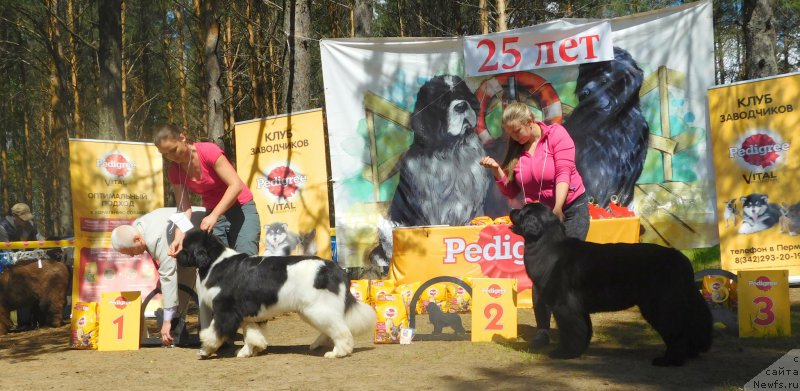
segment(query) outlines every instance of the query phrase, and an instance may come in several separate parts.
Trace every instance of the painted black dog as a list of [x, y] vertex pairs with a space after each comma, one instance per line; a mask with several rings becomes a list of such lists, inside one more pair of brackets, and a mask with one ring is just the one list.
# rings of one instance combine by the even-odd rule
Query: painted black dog
[[602, 207], [606, 207], [614, 194], [618, 197], [619, 205], [628, 206], [633, 198], [633, 189], [642, 172], [648, 148], [649, 126], [640, 108], [639, 92], [643, 82], [643, 72], [626, 49], [614, 47], [614, 60], [580, 65], [575, 92], [579, 102], [564, 124], [574, 141], [576, 149], [576, 165], [582, 177], [588, 194]]
[[554, 358], [574, 358], [580, 356], [588, 347], [592, 334], [591, 313], [616, 311], [638, 306], [645, 320], [660, 334], [666, 345], [664, 357], [655, 358], [651, 364], [658, 366], [681, 366], [687, 357], [696, 357], [699, 353], [708, 351], [712, 342], [712, 318], [706, 303], [694, 283], [692, 267], [685, 255], [674, 249], [652, 244], [597, 244], [566, 237], [563, 225], [546, 205], [534, 203], [511, 211], [512, 231], [524, 237], [525, 243], [524, 260], [527, 273], [554, 314], [559, 330], [559, 346], [549, 355]]

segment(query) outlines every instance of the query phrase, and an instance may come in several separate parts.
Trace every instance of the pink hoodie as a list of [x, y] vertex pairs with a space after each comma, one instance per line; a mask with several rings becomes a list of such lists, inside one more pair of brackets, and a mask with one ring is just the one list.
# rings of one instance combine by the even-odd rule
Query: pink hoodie
[[496, 181], [502, 193], [509, 198], [515, 198], [522, 188], [525, 198], [525, 202], [540, 202], [553, 208], [555, 204], [555, 183], [564, 182], [569, 184], [567, 198], [564, 205], [564, 209], [585, 192], [584, 184], [575, 164], [575, 145], [565, 128], [559, 124], [548, 125], [537, 121], [542, 131], [542, 136], [534, 151], [533, 157], [528, 151], [522, 152], [514, 171], [515, 181], [508, 184], [504, 183], [507, 178]]

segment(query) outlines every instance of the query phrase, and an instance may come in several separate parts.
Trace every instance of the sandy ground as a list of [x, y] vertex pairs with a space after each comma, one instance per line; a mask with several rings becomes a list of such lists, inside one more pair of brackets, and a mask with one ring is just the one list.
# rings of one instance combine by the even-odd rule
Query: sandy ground
[[[716, 337], [711, 351], [679, 368], [658, 368], [650, 365], [651, 359], [661, 354], [663, 346], [659, 338], [634, 310], [592, 316], [595, 333], [589, 349], [580, 359], [556, 360], [529, 351], [528, 342], [534, 333], [532, 309], [519, 310], [519, 339], [509, 343], [472, 343], [468, 341], [415, 341], [410, 345], [374, 345], [370, 334], [358, 337], [354, 355], [341, 359], [325, 359], [322, 352], [308, 352], [308, 345], [317, 334], [294, 314], [281, 316], [270, 323], [267, 354], [238, 360], [232, 347], [213, 360], [197, 360], [195, 348], [143, 348], [137, 351], [107, 352], [70, 350], [68, 346], [68, 326], [14, 333], [0, 337], [0, 390], [112, 390], [189, 389], [194, 390], [241, 389], [296, 390], [398, 390], [533, 389], [573, 389], [577, 390], [624, 389], [737, 389], [792, 348], [800, 348], [800, 289], [794, 287], [791, 291], [793, 336], [789, 338], [761, 339], [742, 339], [721, 333]], [[425, 315], [416, 318], [419, 334], [431, 334], [432, 328]], [[462, 315], [465, 328], [470, 329], [470, 316]]]

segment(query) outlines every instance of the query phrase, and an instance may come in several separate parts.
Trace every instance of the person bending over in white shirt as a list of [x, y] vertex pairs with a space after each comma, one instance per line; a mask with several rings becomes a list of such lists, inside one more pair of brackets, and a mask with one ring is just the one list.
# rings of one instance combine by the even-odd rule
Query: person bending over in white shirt
[[[122, 225], [115, 228], [111, 235], [112, 247], [120, 253], [131, 256], [137, 256], [147, 251], [153, 259], [159, 263], [158, 273], [161, 286], [163, 306], [163, 320], [161, 332], [163, 346], [171, 346], [174, 342], [170, 333], [171, 321], [179, 309], [178, 283], [200, 290], [201, 284], [196, 283], [197, 279], [195, 268], [179, 268], [174, 257], [168, 255], [169, 247], [178, 228], [169, 218], [177, 213], [177, 208], [171, 208], [159, 208], [136, 219], [132, 225]], [[201, 329], [205, 329], [210, 321], [211, 309], [198, 302], [199, 308]], [[205, 209], [201, 207], [192, 207], [192, 216], [191, 221], [194, 227], [199, 227], [202, 220], [206, 215]], [[185, 302], [180, 307], [185, 308]]]

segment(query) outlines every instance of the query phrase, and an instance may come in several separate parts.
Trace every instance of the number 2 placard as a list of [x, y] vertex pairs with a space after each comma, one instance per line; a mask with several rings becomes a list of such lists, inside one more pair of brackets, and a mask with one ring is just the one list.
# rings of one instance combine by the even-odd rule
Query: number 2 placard
[[108, 292], [102, 293], [98, 312], [99, 323], [98, 350], [103, 351], [138, 350], [140, 342], [141, 316], [141, 292], [136, 291], [128, 292]]
[[738, 304], [739, 332], [740, 337], [760, 337], [791, 336], [791, 329], [788, 282], [788, 270], [748, 270], [738, 272], [737, 288]]
[[488, 278], [474, 278], [472, 292], [473, 297], [472, 314], [472, 326], [471, 341], [476, 342], [491, 342], [496, 335], [506, 339], [515, 339], [517, 335], [517, 315], [515, 287], [516, 279]]

